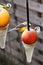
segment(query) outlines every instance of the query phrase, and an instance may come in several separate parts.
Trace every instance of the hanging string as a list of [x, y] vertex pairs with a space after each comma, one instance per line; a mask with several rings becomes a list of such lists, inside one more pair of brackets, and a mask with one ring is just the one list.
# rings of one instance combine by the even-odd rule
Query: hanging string
[[26, 4], [27, 16], [27, 27], [29, 31], [29, 9], [28, 0], [26, 0]]

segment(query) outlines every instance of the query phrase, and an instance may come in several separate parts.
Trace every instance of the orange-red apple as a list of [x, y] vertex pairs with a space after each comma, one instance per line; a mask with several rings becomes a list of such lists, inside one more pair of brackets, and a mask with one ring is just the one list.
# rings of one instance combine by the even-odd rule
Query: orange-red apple
[[26, 30], [24, 31], [21, 36], [21, 40], [25, 43], [30, 45], [33, 44], [37, 41], [38, 37], [37, 32], [33, 29], [28, 30], [30, 31]]

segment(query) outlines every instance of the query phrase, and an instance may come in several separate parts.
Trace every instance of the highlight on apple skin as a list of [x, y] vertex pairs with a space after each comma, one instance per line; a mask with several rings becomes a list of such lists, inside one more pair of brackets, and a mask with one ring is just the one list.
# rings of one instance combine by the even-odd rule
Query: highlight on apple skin
[[37, 32], [33, 29], [28, 30], [30, 31], [26, 30], [24, 31], [21, 36], [21, 40], [26, 44], [30, 45], [35, 43], [36, 42], [38, 38], [38, 36]]

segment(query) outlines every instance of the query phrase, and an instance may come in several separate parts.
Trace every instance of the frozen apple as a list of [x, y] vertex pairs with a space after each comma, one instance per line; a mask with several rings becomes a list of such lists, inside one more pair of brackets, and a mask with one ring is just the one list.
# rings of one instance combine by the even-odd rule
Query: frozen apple
[[37, 41], [38, 37], [37, 32], [33, 29], [30, 28], [30, 30], [26, 30], [22, 33], [21, 37], [22, 43], [24, 47], [26, 56], [27, 62], [30, 63], [32, 59], [33, 52], [35, 47], [35, 44], [33, 44]]
[[28, 30], [30, 31], [26, 30], [24, 31], [21, 36], [21, 40], [25, 43], [30, 45], [33, 44], [37, 41], [38, 37], [37, 32], [33, 29]]

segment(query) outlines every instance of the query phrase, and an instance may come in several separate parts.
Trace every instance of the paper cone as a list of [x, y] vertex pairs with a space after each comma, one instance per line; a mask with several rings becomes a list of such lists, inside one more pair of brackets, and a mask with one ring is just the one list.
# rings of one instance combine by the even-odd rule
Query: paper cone
[[34, 50], [35, 44], [31, 45], [25, 44], [23, 41], [22, 43], [25, 49], [26, 57], [28, 63], [30, 63], [32, 59], [33, 52]]
[[5, 48], [5, 44], [6, 40], [7, 32], [9, 24], [7, 26], [2, 29], [1, 27], [0, 32], [0, 48], [3, 49]]

